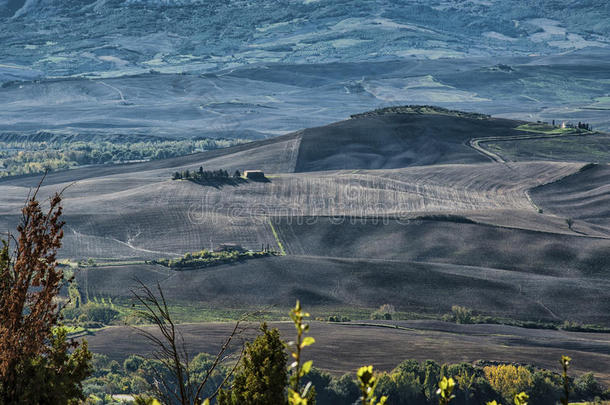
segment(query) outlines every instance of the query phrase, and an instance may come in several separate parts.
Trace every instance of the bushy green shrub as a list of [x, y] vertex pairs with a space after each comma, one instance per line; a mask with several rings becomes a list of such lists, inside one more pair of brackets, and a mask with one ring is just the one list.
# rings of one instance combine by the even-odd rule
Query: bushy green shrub
[[145, 359], [140, 356], [134, 355], [130, 355], [123, 363], [123, 369], [125, 373], [132, 373], [137, 372], [137, 371], [141, 366]]
[[562, 382], [560, 376], [549, 371], [544, 370], [532, 371], [532, 382], [527, 391], [530, 397], [530, 402], [536, 404], [557, 403], [561, 396], [561, 388]]
[[574, 387], [576, 395], [577, 396], [582, 399], [589, 400], [589, 401], [593, 400], [597, 397], [604, 397], [604, 388], [596, 379], [593, 373], [587, 373], [583, 375], [578, 377], [574, 381]]
[[391, 405], [414, 404], [412, 405], [426, 404], [426, 399], [424, 393], [424, 387], [420, 378], [416, 373], [412, 372], [395, 370], [393, 373], [384, 373], [379, 376], [379, 381], [375, 391], [380, 395], [388, 395], [387, 404]]
[[357, 399], [359, 395], [359, 390], [357, 385], [350, 374], [346, 374], [336, 379], [333, 378], [329, 386], [329, 389], [332, 393], [333, 400], [331, 402], [323, 403], [321, 397], [317, 405], [347, 404], [353, 404]]
[[471, 309], [462, 306], [456, 305], [452, 305], [452, 312], [455, 322], [459, 324], [469, 324], [473, 322], [473, 314]]
[[113, 308], [111, 304], [98, 303], [89, 301], [87, 304], [76, 307], [72, 307], [64, 308], [62, 312], [65, 321], [72, 323], [78, 323], [86, 328], [98, 328], [104, 325], [110, 324], [119, 317], [120, 312]]
[[82, 308], [82, 314], [84, 314], [89, 322], [97, 322], [106, 325], [110, 324], [114, 320], [118, 317], [119, 313], [118, 311], [107, 305], [91, 303], [86, 303]]
[[349, 322], [351, 321], [350, 318], [344, 316], [336, 315], [332, 315], [327, 318], [328, 323], [329, 322]]
[[331, 386], [333, 379], [331, 375], [314, 367], [312, 367], [308, 374], [303, 377], [302, 382], [305, 386], [310, 382], [315, 388], [316, 397], [315, 395], [316, 404], [321, 405], [337, 403], [336, 395]]
[[383, 304], [375, 311], [371, 314], [371, 319], [376, 320], [391, 320], [395, 312], [395, 308], [393, 305], [389, 304]]

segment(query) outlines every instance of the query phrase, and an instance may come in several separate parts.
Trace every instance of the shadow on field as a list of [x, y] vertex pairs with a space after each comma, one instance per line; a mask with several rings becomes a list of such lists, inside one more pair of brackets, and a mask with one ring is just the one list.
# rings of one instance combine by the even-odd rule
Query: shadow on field
[[238, 187], [241, 185], [249, 183], [271, 183], [271, 180], [265, 177], [253, 179], [239, 178], [231, 177], [233, 178], [219, 179], [189, 179], [187, 180], [199, 185], [212, 187], [217, 189], [221, 189], [226, 186]]

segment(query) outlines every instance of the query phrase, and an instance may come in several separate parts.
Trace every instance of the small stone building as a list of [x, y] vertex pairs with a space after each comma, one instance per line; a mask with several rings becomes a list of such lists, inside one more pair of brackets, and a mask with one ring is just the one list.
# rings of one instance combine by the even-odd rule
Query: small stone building
[[244, 176], [249, 179], [256, 180], [261, 180], [265, 179], [265, 176], [263, 171], [259, 170], [248, 170], [244, 171]]

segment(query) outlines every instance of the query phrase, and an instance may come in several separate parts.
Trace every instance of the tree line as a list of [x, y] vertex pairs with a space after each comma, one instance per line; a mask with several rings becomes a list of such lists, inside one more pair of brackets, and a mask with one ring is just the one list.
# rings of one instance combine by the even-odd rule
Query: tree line
[[198, 170], [191, 170], [187, 169], [182, 171], [175, 171], [172, 176], [172, 180], [190, 180], [198, 182], [218, 181], [222, 181], [235, 180], [241, 179], [241, 173], [238, 169], [234, 171], [232, 177], [226, 169], [204, 170], [203, 166], [200, 166]]
[[246, 142], [242, 139], [225, 139], [205, 138], [196, 140], [167, 140], [135, 142], [75, 141], [61, 141], [57, 140], [41, 141], [0, 141], [0, 177], [28, 174], [42, 173], [49, 171], [63, 170], [84, 165], [125, 163], [126, 162], [155, 160], [181, 156], [203, 151], [223, 148]]

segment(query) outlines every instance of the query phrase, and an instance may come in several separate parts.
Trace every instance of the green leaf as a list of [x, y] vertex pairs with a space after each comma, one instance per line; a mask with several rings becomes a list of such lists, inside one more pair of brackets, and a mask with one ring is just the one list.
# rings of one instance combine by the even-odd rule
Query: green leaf
[[525, 392], [521, 392], [521, 393], [515, 395], [514, 400], [515, 405], [526, 405], [528, 404], [527, 401], [529, 398], [529, 397]]
[[311, 369], [314, 361], [310, 360], [306, 362], [305, 362], [302, 367], [302, 375], [306, 375]]
[[300, 346], [301, 348], [301, 349], [311, 345], [314, 343], [315, 343], [315, 339], [312, 337], [305, 337]]

